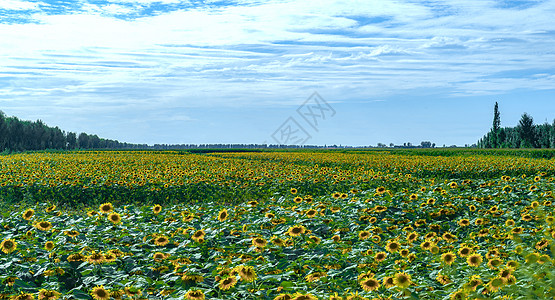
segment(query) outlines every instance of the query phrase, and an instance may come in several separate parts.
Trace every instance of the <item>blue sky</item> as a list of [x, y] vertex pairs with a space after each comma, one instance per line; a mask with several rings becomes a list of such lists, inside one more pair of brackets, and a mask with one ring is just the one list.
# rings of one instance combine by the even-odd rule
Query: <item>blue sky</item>
[[[416, 144], [428, 139], [438, 145], [473, 144], [491, 128], [494, 102], [499, 101], [502, 126], [515, 126], [523, 112], [529, 113], [538, 124], [555, 119], [555, 49], [555, 1], [417, 0], [303, 1], [270, 0], [266, 1], [96, 0], [1, 0], [0, 5], [0, 109], [8, 115], [30, 120], [38, 119], [68, 131], [92, 133], [107, 138], [136, 143], [276, 143], [275, 133], [287, 128], [287, 119], [293, 118], [309, 137], [305, 144], [369, 145], [410, 142]], [[317, 126], [312, 126], [298, 112], [300, 107], [318, 108], [310, 97], [316, 91], [321, 102], [334, 110], [322, 111]]]

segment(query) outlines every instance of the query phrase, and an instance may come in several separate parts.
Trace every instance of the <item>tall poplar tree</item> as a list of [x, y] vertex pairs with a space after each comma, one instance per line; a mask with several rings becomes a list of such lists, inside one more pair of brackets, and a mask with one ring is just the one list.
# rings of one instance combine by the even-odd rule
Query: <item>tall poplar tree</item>
[[499, 111], [498, 104], [499, 103], [495, 102], [494, 110], [494, 114], [492, 130], [493, 137], [492, 138], [492, 147], [497, 149], [500, 145], [499, 137], [500, 125], [500, 115]]

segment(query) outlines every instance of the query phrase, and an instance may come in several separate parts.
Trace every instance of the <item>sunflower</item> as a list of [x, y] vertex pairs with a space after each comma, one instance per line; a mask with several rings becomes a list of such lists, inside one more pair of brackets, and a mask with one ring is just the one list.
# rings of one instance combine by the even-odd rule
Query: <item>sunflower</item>
[[118, 300], [122, 299], [122, 298], [125, 293], [123, 290], [110, 290], [110, 297], [114, 298], [114, 299]]
[[508, 278], [512, 275], [514, 269], [506, 268], [499, 271], [498, 276], [501, 278], [507, 279]]
[[252, 240], [252, 244], [253, 246], [262, 248], [266, 246], [267, 245], [267, 241], [263, 238], [259, 237], [257, 237]]
[[524, 228], [520, 227], [514, 227], [516, 228], [511, 229], [511, 234], [522, 234], [524, 232]]
[[287, 234], [291, 236], [299, 236], [305, 233], [306, 232], [306, 228], [302, 225], [294, 225], [288, 229]]
[[153, 259], [158, 262], [163, 260], [167, 258], [168, 256], [165, 254], [161, 252], [157, 252], [153, 254]]
[[41, 300], [53, 300], [58, 299], [61, 295], [62, 294], [58, 292], [53, 290], [40, 289], [39, 292], [38, 299]]
[[109, 213], [113, 211], [113, 206], [110, 202], [102, 204], [99, 207], [99, 211], [102, 213]]
[[253, 267], [251, 266], [239, 266], [235, 268], [236, 271], [243, 281], [249, 282], [254, 281], [257, 277], [256, 273]]
[[451, 293], [450, 299], [453, 300], [460, 300], [467, 299], [466, 296], [465, 292], [461, 290], [457, 290], [459, 291], [455, 291], [452, 295]]
[[515, 221], [511, 219], [509, 219], [505, 221], [505, 226], [510, 227], [514, 226], [515, 225]]
[[105, 262], [105, 258], [103, 254], [102, 253], [93, 251], [92, 254], [87, 257], [87, 261], [92, 264], [100, 264], [104, 262]]
[[341, 193], [335, 192], [337, 193], [335, 193], [331, 196], [335, 199], [339, 199], [341, 197]]
[[325, 272], [314, 272], [310, 274], [304, 277], [307, 282], [314, 282], [327, 275]]
[[386, 188], [382, 186], [376, 188], [376, 193], [380, 194], [380, 195], [386, 192]]
[[142, 291], [139, 289], [135, 287], [125, 287], [124, 290], [126, 295], [130, 297], [134, 297], [138, 296], [142, 294]]
[[108, 300], [110, 297], [110, 293], [101, 285], [102, 286], [97, 286], [93, 288], [90, 292], [91, 296], [96, 300]]
[[535, 244], [535, 248], [538, 250], [540, 250], [546, 248], [550, 243], [549, 241], [544, 238], [545, 239], [542, 239], [538, 242]]
[[452, 182], [449, 184], [450, 188], [457, 188], [458, 186], [458, 184], [456, 182]]
[[458, 225], [462, 227], [465, 227], [470, 225], [470, 223], [469, 219], [465, 219], [467, 218], [459, 220]]
[[410, 253], [411, 252], [407, 249], [401, 249], [400, 251], [399, 249], [399, 254], [403, 257], [408, 257], [408, 256]]
[[526, 263], [528, 263], [529, 264], [537, 262], [540, 257], [541, 256], [537, 253], [534, 252], [529, 254], [525, 257]]
[[407, 241], [411, 243], [417, 240], [419, 236], [420, 235], [416, 232], [410, 232], [407, 236]]
[[74, 230], [70, 230], [68, 231], [64, 231], [64, 234], [73, 238], [79, 235], [80, 233], [78, 231]]
[[507, 262], [506, 267], [510, 269], [515, 270], [518, 268], [519, 264], [518, 262], [514, 260], [511, 260]]
[[159, 214], [161, 212], [162, 208], [162, 206], [157, 204], [155, 205], [154, 205], [152, 209], [154, 214]]
[[383, 279], [383, 284], [386, 288], [390, 288], [395, 286], [394, 279], [393, 277], [388, 276], [384, 278]]
[[443, 254], [442, 253], [441, 259], [442, 257], [442, 260], [445, 264], [450, 265], [455, 261], [456, 257], [457, 256], [453, 253], [451, 252], [447, 252]]
[[508, 186], [510, 185], [505, 185], [502, 189], [503, 192], [506, 193], [511, 193], [512, 191], [512, 187]]
[[298, 292], [292, 295], [292, 300], [317, 300], [319, 299], [311, 294], [302, 294]]
[[56, 208], [56, 204], [55, 206], [54, 204], [46, 208], [46, 212], [51, 212], [55, 210]]
[[390, 241], [386, 246], [386, 250], [391, 253], [395, 253], [395, 252], [399, 251], [399, 250], [401, 246], [397, 241]]
[[112, 213], [108, 215], [108, 220], [114, 224], [119, 224], [121, 221], [121, 215], [118, 213]]
[[293, 295], [289, 294], [282, 293], [280, 294], [273, 299], [274, 300], [291, 300]]
[[437, 277], [436, 275], [436, 280], [443, 285], [446, 285], [452, 282], [449, 278], [449, 277], [440, 273], [438, 273]]
[[72, 254], [67, 257], [68, 262], [73, 262], [84, 261], [88, 258], [80, 253], [75, 253], [77, 254]]
[[290, 191], [290, 193], [294, 195], [295, 194], [297, 194], [298, 190], [294, 188], [291, 188]]
[[191, 237], [191, 239], [195, 241], [200, 243], [202, 239], [203, 241], [205, 236], [205, 231], [201, 229], [202, 230], [197, 230]]
[[217, 216], [218, 221], [222, 222], [226, 220], [227, 220], [227, 219], [229, 215], [227, 209], [222, 209], [218, 214], [218, 218]]
[[464, 257], [465, 257], [469, 256], [472, 252], [473, 251], [472, 248], [464, 246], [465, 247], [460, 248], [458, 252], [459, 256]]
[[51, 229], [52, 228], [52, 224], [50, 222], [46, 221], [39, 221], [41, 222], [37, 222], [34, 226], [39, 230], [43, 231], [47, 231]]
[[537, 262], [540, 264], [543, 264], [551, 261], [551, 260], [550, 256], [546, 254], [541, 254]]
[[378, 262], [380, 262], [386, 259], [387, 255], [387, 253], [385, 252], [379, 252], [375, 254], [374, 259]]
[[23, 292], [15, 296], [13, 296], [9, 299], [11, 300], [32, 300], [34, 299], [34, 295], [29, 293], [23, 293]]
[[360, 282], [361, 287], [367, 292], [373, 291], [379, 288], [380, 286], [380, 282], [374, 278], [369, 278]]
[[169, 239], [168, 237], [164, 235], [157, 236], [159, 237], [154, 238], [154, 244], [157, 246], [164, 246], [168, 244], [169, 243]]
[[17, 245], [17, 243], [15, 240], [11, 239], [7, 239], [3, 241], [0, 244], [0, 250], [5, 253], [8, 254], [12, 252], [16, 249]]
[[271, 242], [275, 245], [278, 246], [282, 247], [281, 246], [285, 245], [285, 241], [282, 239], [278, 237], [274, 237], [276, 238], [272, 238]]
[[424, 250], [428, 250], [433, 246], [433, 242], [428, 240], [425, 241], [420, 244], [420, 247]]
[[465, 290], [471, 291], [475, 291], [479, 285], [480, 285], [483, 283], [482, 281], [478, 275], [472, 275], [469, 282], [464, 285]]
[[482, 263], [483, 259], [481, 254], [475, 253], [476, 254], [469, 255], [467, 258], [467, 262], [469, 266], [477, 267]]
[[369, 231], [365, 230], [361, 231], [358, 234], [359, 239], [362, 240], [368, 239], [371, 235], [371, 233]]
[[335, 242], [339, 242], [341, 239], [342, 238], [338, 235], [333, 235], [331, 239]]
[[410, 200], [417, 200], [418, 199], [418, 195], [413, 193], [414, 194], [412, 194], [409, 196]]
[[309, 241], [315, 244], [319, 244], [321, 241], [321, 239], [319, 237], [312, 235], [308, 238], [309, 240]]
[[32, 209], [27, 209], [23, 214], [23, 216], [22, 214], [23, 219], [28, 220], [32, 219], [31, 218], [34, 214], [34, 210]]
[[311, 209], [307, 211], [306, 214], [307, 217], [311, 218], [315, 217], [318, 213], [318, 211], [314, 209]]
[[231, 276], [220, 280], [219, 283], [219, 289], [223, 290], [227, 290], [233, 287], [237, 284], [237, 279], [234, 277], [236, 276]]
[[411, 285], [411, 276], [403, 272], [399, 272], [401, 273], [396, 273], [393, 278], [393, 281], [396, 286], [402, 289], [406, 289], [407, 288]]
[[490, 291], [494, 291], [494, 292], [498, 290], [504, 285], [504, 281], [502, 278], [496, 277], [495, 276], [488, 284], [488, 288]]
[[55, 245], [54, 244], [52, 241], [47, 241], [44, 246], [45, 250], [50, 251], [54, 248]]
[[498, 268], [502, 263], [503, 263], [501, 259], [497, 258], [493, 258], [489, 260], [487, 264], [489, 268], [494, 269]]
[[303, 200], [303, 198], [302, 197], [298, 197], [298, 196], [294, 198], [293, 201], [298, 204], [300, 204]]

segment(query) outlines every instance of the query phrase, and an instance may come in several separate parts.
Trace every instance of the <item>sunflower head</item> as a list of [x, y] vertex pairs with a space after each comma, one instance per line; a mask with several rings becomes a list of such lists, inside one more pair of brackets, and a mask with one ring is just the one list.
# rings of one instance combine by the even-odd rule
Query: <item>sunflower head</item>
[[184, 299], [193, 300], [204, 300], [205, 298], [205, 294], [200, 290], [190, 290], [184, 295]]
[[112, 213], [108, 215], [108, 220], [114, 224], [114, 225], [117, 224], [121, 223], [121, 215], [118, 213]]
[[453, 253], [451, 252], [447, 252], [443, 254], [442, 254], [441, 258], [444, 263], [448, 265], [450, 265], [455, 261], [456, 257], [457, 256]]
[[152, 209], [154, 214], [159, 214], [161, 212], [162, 208], [162, 206], [157, 204], [158, 205], [154, 205]]
[[35, 224], [35, 228], [42, 231], [47, 231], [51, 229], [52, 228], [52, 224], [50, 222], [46, 221], [40, 221]]
[[23, 216], [22, 214], [23, 219], [28, 220], [32, 219], [31, 218], [34, 214], [34, 210], [32, 209], [27, 209], [23, 214]]
[[62, 294], [58, 292], [53, 290], [40, 289], [39, 292], [38, 299], [41, 300], [43, 299], [48, 300], [53, 300], [58, 299], [61, 295]]
[[378, 280], [372, 277], [364, 280], [360, 282], [361, 287], [367, 292], [373, 291], [379, 288], [381, 284], [380, 283]]
[[157, 246], [164, 246], [168, 244], [169, 243], [169, 239], [168, 237], [164, 235], [159, 235], [161, 236], [157, 236], [154, 240], [154, 244]]
[[240, 266], [236, 268], [236, 271], [243, 281], [249, 282], [254, 281], [257, 277], [257, 275], [253, 267], [251, 266]]
[[288, 229], [287, 234], [291, 236], [299, 236], [305, 233], [306, 232], [306, 228], [302, 225], [294, 225]]
[[51, 251], [54, 247], [55, 246], [53, 242], [51, 241], [47, 241], [44, 246], [44, 247], [47, 251]]
[[100, 213], [109, 213], [113, 210], [113, 206], [112, 203], [107, 202], [109, 203], [100, 204], [99, 209]]
[[476, 253], [471, 255], [470, 254], [467, 258], [467, 261], [468, 265], [473, 267], [477, 267], [482, 263], [483, 259], [481, 255], [481, 254]]
[[229, 215], [227, 209], [225, 209], [221, 210], [218, 214], [218, 215], [217, 219], [222, 222], [226, 220], [227, 220], [227, 219]]
[[411, 277], [411, 276], [403, 272], [399, 272], [401, 273], [396, 273], [393, 278], [393, 281], [396, 286], [402, 289], [406, 289], [407, 288], [412, 284]]
[[262, 248], [266, 246], [267, 242], [264, 238], [260, 237], [257, 237], [252, 240], [252, 245], [257, 247], [261, 247]]
[[107, 300], [110, 298], [110, 294], [108, 290], [107, 290], [101, 285], [102, 286], [97, 286], [93, 288], [90, 292], [91, 296], [96, 300]]
[[15, 240], [11, 239], [6, 239], [0, 243], [0, 250], [5, 253], [7, 254], [12, 252], [15, 251], [16, 247], [17, 247], [17, 243]]
[[227, 290], [233, 287], [237, 284], [237, 280], [235, 276], [231, 276], [224, 278], [219, 281], [219, 288], [222, 290]]

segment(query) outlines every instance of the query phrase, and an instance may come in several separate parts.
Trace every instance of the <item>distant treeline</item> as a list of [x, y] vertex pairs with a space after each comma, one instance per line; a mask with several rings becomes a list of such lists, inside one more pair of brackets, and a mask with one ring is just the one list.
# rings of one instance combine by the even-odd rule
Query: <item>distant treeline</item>
[[555, 119], [552, 124], [547, 123], [539, 125], [534, 125], [532, 117], [526, 113], [523, 114], [517, 126], [515, 127], [500, 127], [500, 119], [499, 114], [498, 105], [496, 102], [494, 110], [494, 114], [493, 125], [490, 131], [478, 141], [477, 146], [481, 148], [555, 148]]
[[0, 110], [0, 151], [7, 151], [12, 152], [17, 151], [36, 150], [55, 149], [62, 150], [85, 149], [143, 149], [146, 145], [123, 143], [116, 140], [112, 140], [100, 138], [96, 135], [92, 135], [84, 133], [77, 134], [73, 132], [66, 132], [57, 127], [50, 127], [46, 125], [40, 120], [34, 122], [21, 120], [16, 117], [6, 117], [4, 113]]
[[253, 149], [268, 148], [272, 149], [289, 148], [303, 149], [326, 148], [351, 148], [347, 146], [327, 145], [322, 146], [314, 145], [290, 145], [268, 144], [156, 144], [152, 145], [142, 144], [134, 144], [101, 138], [94, 134], [66, 132], [57, 127], [49, 127], [40, 120], [34, 121], [21, 120], [16, 117], [8, 117], [0, 110], [0, 152], [13, 152], [43, 150], [65, 150], [88, 149], [123, 149], [127, 150], [131, 149], [174, 150], [199, 149], [194, 152], [207, 152], [200, 149]]

